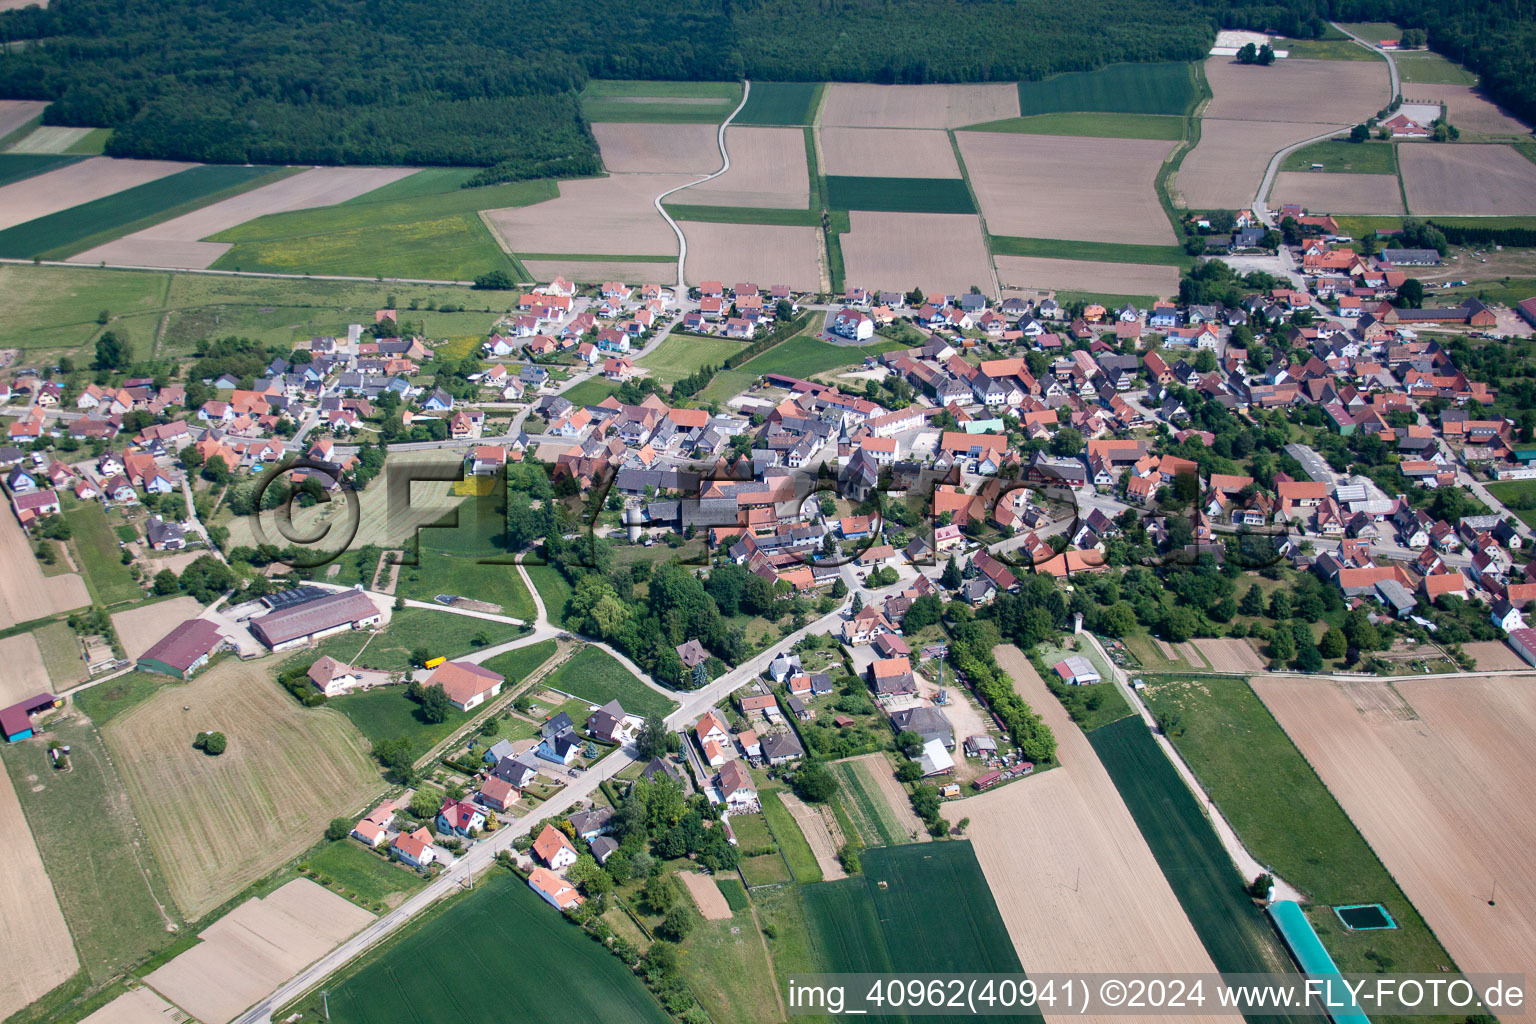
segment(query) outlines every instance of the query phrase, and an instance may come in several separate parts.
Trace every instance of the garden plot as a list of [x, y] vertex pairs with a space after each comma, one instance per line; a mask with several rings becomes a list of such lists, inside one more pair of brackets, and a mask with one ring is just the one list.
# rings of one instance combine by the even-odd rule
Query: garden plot
[[1354, 61], [1285, 59], [1266, 67], [1238, 64], [1230, 58], [1214, 57], [1207, 59], [1204, 70], [1213, 95], [1203, 114], [1204, 118], [1255, 121], [1282, 121], [1350, 125], [1358, 123], [1382, 108], [1389, 102], [1390, 78], [1384, 61]]
[[1471, 216], [1536, 215], [1536, 165], [1510, 146], [1461, 144], [1453, 145], [1424, 143], [1405, 145], [1398, 150], [1401, 171], [1410, 211], [1417, 215]]
[[8, 706], [42, 693], [51, 692], [51, 681], [36, 640], [31, 633], [23, 633], [0, 640], [0, 664], [4, 665], [6, 670], [0, 677], [0, 707]]
[[697, 871], [678, 871], [678, 877], [683, 883], [705, 920], [726, 920], [733, 916], [730, 907], [712, 878]]
[[[1256, 692], [1309, 761], [1463, 972], [1536, 972], [1536, 809], [1528, 797], [1536, 783], [1536, 757], [1529, 739], [1536, 727], [1536, 680], [1524, 676], [1464, 679], [1400, 678], [1390, 681], [1366, 680], [1340, 687], [1327, 681], [1270, 676], [1254, 680]], [[1406, 705], [1406, 714], [1377, 711], [1363, 690], [1397, 690], [1376, 703]]]
[[1302, 172], [1281, 172], [1277, 175], [1272, 194], [1274, 205], [1290, 203], [1298, 204], [1315, 214], [1372, 214], [1391, 215], [1404, 213], [1401, 192], [1397, 175]]
[[197, 165], [190, 163], [148, 160], [124, 160], [96, 157], [62, 167], [0, 188], [0, 230], [5, 229], [186, 170]]
[[409, 168], [317, 167], [213, 204], [73, 256], [68, 262], [91, 264], [102, 263], [189, 269], [206, 269], [233, 246], [229, 243], [200, 241], [208, 237], [266, 215], [329, 206], [352, 199], [415, 173]]
[[706, 174], [719, 169], [721, 161], [717, 138], [717, 126], [703, 123], [594, 123], [591, 127], [606, 168], [613, 173], [675, 173]]
[[1175, 143], [1155, 140], [1114, 139], [962, 131], [955, 135], [990, 234], [1147, 244], [1170, 244], [1176, 240], [1156, 194], [1155, 178]]
[[198, 617], [202, 609], [197, 600], [189, 596], [180, 596], [171, 599], [112, 614], [112, 622], [128, 659], [133, 662], [184, 620]]
[[1136, 973], [1212, 972], [1216, 970], [1094, 749], [1051, 694], [1027, 658], [1014, 646], [1001, 646], [994, 650], [999, 664], [1013, 680], [1016, 690], [1046, 721], [1058, 736], [1060, 768], [943, 807], [947, 819], [971, 818], [968, 833], [1021, 961], [1031, 973], [1114, 971]]
[[[809, 202], [809, 177], [803, 130], [798, 128], [732, 126], [727, 128], [726, 141], [731, 160], [730, 168], [720, 176], [690, 187], [669, 197], [668, 202], [693, 205], [793, 209], [807, 209]], [[718, 154], [716, 150], [714, 168], [718, 166]]]
[[1170, 296], [1178, 293], [1179, 268], [1171, 266], [1055, 259], [1032, 257], [998, 256], [996, 262], [1000, 282], [1004, 288], [1075, 291], [1102, 294]]
[[44, 577], [21, 528], [13, 516], [0, 516], [0, 563], [7, 567], [0, 575], [0, 629], [6, 629], [19, 623], [90, 605], [92, 600], [79, 573], [67, 573], [49, 577]]
[[243, 1010], [256, 1003], [370, 922], [374, 916], [308, 879], [295, 879], [263, 898], [250, 899], [200, 933], [200, 943], [145, 977], [154, 988], [206, 1024], [227, 1024]]
[[[1271, 156], [1288, 146], [1337, 131], [1344, 126], [1339, 124], [1279, 121], [1273, 122], [1207, 118], [1201, 119], [1201, 136], [1198, 145], [1186, 155], [1173, 179], [1170, 192], [1189, 209], [1244, 208], [1253, 202]], [[1342, 66], [1358, 62], [1333, 62]]]
[[482, 214], [503, 244], [518, 253], [553, 253], [676, 256], [677, 238], [653, 204], [655, 197], [668, 189], [690, 183], [694, 176], [683, 174], [618, 174], [607, 177], [560, 181], [558, 198], [526, 206], [489, 210]]
[[[15, 100], [0, 100], [0, 139], [17, 130], [34, 118], [39, 116], [48, 104], [43, 101]], [[10, 9], [6, 6], [7, 0], [0, 0], [0, 10]]]
[[9, 838], [7, 869], [0, 877], [0, 913], [7, 925], [0, 932], [0, 949], [8, 968], [0, 985], [0, 1015], [9, 1016], [72, 976], [80, 965], [64, 919], [16, 795], [13, 782], [28, 785], [28, 780], [11, 780], [0, 765], [0, 831]]
[[617, 280], [630, 283], [672, 283], [676, 276], [676, 261], [618, 261], [559, 259], [539, 260], [523, 259], [522, 263], [534, 280], [540, 282], [552, 281], [556, 276], [563, 276], [575, 283], [584, 284]]
[[819, 229], [812, 226], [774, 226], [689, 221], [684, 224], [688, 247], [685, 269], [686, 280], [695, 284], [702, 280], [759, 281], [765, 284], [787, 284], [797, 290], [814, 291], [823, 289], [821, 270], [821, 238]]
[[853, 211], [850, 215], [851, 231], [840, 236], [847, 284], [872, 290], [885, 289], [905, 291], [920, 286], [926, 294], [966, 293], [973, 285], [990, 295], [995, 293], [994, 277], [979, 218], [974, 215]]
[[837, 83], [826, 86], [820, 119], [822, 125], [945, 129], [1020, 116], [1018, 87], [1012, 83], [968, 85], [883, 85]]
[[1481, 89], [1475, 86], [1442, 84], [1432, 85], [1409, 84], [1404, 86], [1404, 93], [1414, 98], [1410, 102], [1430, 103], [1436, 106], [1443, 105], [1447, 108], [1449, 122], [1464, 132], [1491, 134], [1528, 135], [1531, 129], [1486, 98]]
[[827, 175], [935, 178], [957, 178], [961, 175], [948, 134], [939, 130], [871, 128], [829, 126], [819, 129], [822, 172]]

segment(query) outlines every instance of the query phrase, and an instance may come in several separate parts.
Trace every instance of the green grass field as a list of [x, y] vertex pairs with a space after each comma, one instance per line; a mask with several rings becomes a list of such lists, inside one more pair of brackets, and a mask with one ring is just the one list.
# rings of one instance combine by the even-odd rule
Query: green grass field
[[526, 205], [557, 197], [556, 184], [544, 179], [468, 189], [458, 188], [463, 169], [445, 169], [417, 182], [417, 174], [345, 204], [318, 209], [268, 215], [224, 231], [211, 239], [234, 244], [214, 265], [218, 269], [295, 273], [375, 275], [441, 280], [468, 280], [495, 268], [520, 278], [526, 275], [498, 245], [478, 215], [481, 210]]
[[592, 703], [601, 705], [617, 699], [627, 712], [644, 716], [669, 714], [677, 708], [677, 703], [645, 685], [602, 648], [587, 645], [549, 676], [545, 683], [550, 688], [582, 698]]
[[74, 695], [73, 700], [76, 707], [90, 718], [99, 727], [126, 711], [148, 699], [162, 687], [170, 685], [180, 685], [180, 681], [168, 676], [135, 671], [97, 684]]
[[651, 378], [662, 384], [669, 386], [707, 365], [721, 366], [726, 358], [741, 351], [745, 345], [741, 342], [719, 337], [697, 337], [674, 334], [641, 360], [639, 365], [648, 370]]
[[1159, 297], [1150, 295], [1133, 295], [1065, 290], [1056, 290], [1056, 300], [1064, 306], [1079, 302], [1100, 304], [1109, 309], [1120, 308], [1128, 303], [1141, 307], [1150, 307]]
[[24, 259], [39, 255], [49, 258], [63, 258], [109, 240], [288, 175], [295, 171], [262, 166], [202, 165], [0, 231], [0, 255]]
[[833, 762], [830, 767], [840, 784], [838, 796], [861, 842], [867, 847], [887, 846], [905, 842], [908, 838], [873, 781], [867, 777], [857, 761]]
[[[476, 888], [371, 955], [362, 968], [328, 984], [330, 1019], [338, 1024], [365, 1024], [399, 1017], [404, 1006], [415, 1020], [545, 1020], [555, 1006], [559, 1016], [579, 1021], [632, 1021], [638, 1024], [669, 1024], [670, 1019], [640, 981], [613, 955], [566, 920], [511, 873], [498, 869]], [[308, 1019], [322, 1019], [318, 993], [300, 1003]]]
[[965, 182], [960, 179], [944, 179], [826, 176], [826, 201], [829, 207], [841, 210], [853, 210], [966, 214], [975, 213], [975, 208]]
[[1275, 38], [1273, 43], [1274, 49], [1288, 51], [1289, 58], [1300, 59], [1345, 60], [1378, 60], [1382, 58], [1346, 37], [1317, 39], [1295, 40]]
[[1018, 83], [1021, 115], [1084, 111], [1115, 113], [1185, 115], [1198, 99], [1192, 64], [1170, 62], [1150, 64], [1115, 64], [1093, 71], [1061, 74], [1043, 80]]
[[1292, 973], [1289, 957], [1263, 915], [1242, 891], [1243, 883], [1200, 808], [1160, 749], [1138, 715], [1091, 732], [1088, 736], [1196, 932], [1218, 971]]
[[1363, 143], [1344, 141], [1325, 141], [1293, 152], [1282, 163], [1281, 171], [1312, 171], [1312, 164], [1322, 164], [1325, 172], [1340, 172], [1397, 175], [1396, 145], [1389, 142], [1373, 140]]
[[588, 82], [580, 97], [582, 114], [591, 122], [719, 123], [723, 121], [740, 101], [742, 89], [738, 82], [594, 80]]
[[598, 404], [616, 391], [619, 385], [617, 382], [607, 380], [600, 376], [583, 381], [564, 391], [562, 395], [574, 404], [580, 406]]
[[488, 553], [484, 556], [463, 556], [431, 548], [424, 541], [418, 565], [402, 568], [396, 591], [401, 595], [416, 600], [432, 600], [437, 594], [452, 594], [499, 605], [503, 614], [531, 622], [535, 612], [532, 598], [511, 564], [482, 564], [478, 558], [499, 556]]
[[1383, 41], [1399, 41], [1402, 36], [1402, 28], [1390, 22], [1361, 22], [1357, 23], [1339, 22], [1339, 26], [1346, 31], [1352, 33], [1373, 44]]
[[835, 345], [807, 335], [802, 335], [790, 339], [736, 368], [753, 376], [768, 373], [783, 373], [802, 378], [852, 364], [860, 364], [866, 356], [907, 347], [897, 342], [882, 341], [866, 346]]
[[[1253, 854], [1314, 900], [1306, 912], [1341, 971], [1370, 973], [1382, 968], [1366, 954], [1374, 952], [1396, 962], [1395, 970], [1433, 972], [1452, 962], [1345, 813], [1244, 679], [1204, 676], [1196, 683], [1158, 682], [1144, 691], [1151, 707], [1159, 713], [1178, 709], [1182, 721], [1172, 740]], [[1333, 917], [1330, 905], [1381, 902], [1400, 926], [1396, 930], [1346, 933]]]
[[[778, 1024], [783, 1020], [775, 994], [773, 966], [763, 938], [748, 922], [745, 927], [733, 918], [719, 921], [700, 920], [690, 932], [686, 940], [683, 977], [712, 1021], [736, 1024]], [[720, 879], [721, 884], [729, 880], [745, 896], [740, 884], [733, 879]]]
[[129, 566], [122, 563], [119, 541], [105, 509], [94, 501], [66, 511], [64, 515], [72, 530], [71, 543], [88, 589], [95, 603], [108, 607], [135, 601], [143, 598], [143, 591], [132, 575]]
[[354, 662], [364, 667], [393, 672], [402, 672], [409, 668], [411, 652], [418, 646], [426, 648], [432, 657], [442, 656], [452, 658], [471, 652], [476, 648], [474, 638], [484, 636], [489, 647], [514, 639], [520, 634], [517, 627], [502, 623], [449, 612], [415, 608], [407, 608], [394, 612], [387, 629], [373, 635], [365, 631], [351, 631], [324, 638], [308, 655], [329, 655], [343, 661]]
[[425, 880], [417, 873], [367, 850], [355, 840], [347, 838], [325, 844], [307, 858], [312, 877], [326, 882], [331, 890], [369, 909], [392, 907], [425, 884]]
[[450, 708], [447, 719], [440, 723], [429, 723], [421, 716], [419, 705], [408, 699], [404, 686], [386, 686], [333, 698], [326, 705], [345, 715], [371, 743], [402, 737], [411, 741], [413, 756], [418, 759], [456, 730], [466, 725], [475, 715]]
[[[1493, 483], [1486, 485], [1491, 493], [1507, 506], [1519, 518], [1528, 525], [1536, 526], [1536, 480], [1520, 480]], [[1523, 508], [1519, 505], [1528, 505]]]
[[[4, 745], [3, 759], [80, 957], [81, 966], [94, 984], [101, 984], [174, 939], [166, 925], [182, 923], [114, 765], [95, 727], [77, 716], [53, 725], [51, 741], [71, 746], [71, 771], [57, 773], [49, 763], [45, 741], [29, 741]], [[89, 807], [88, 826], [79, 816]]]
[[550, 622], [562, 626], [566, 625], [566, 605], [572, 594], [572, 587], [559, 570], [549, 565], [527, 565], [525, 569], [545, 607], [546, 614]]
[[81, 155], [100, 155], [104, 153], [105, 146], [112, 133], [112, 129], [106, 128], [95, 128], [70, 145], [65, 150], [66, 154]]
[[731, 123], [747, 125], [808, 125], [813, 123], [822, 88], [819, 83], [805, 83], [753, 82], [745, 105]]
[[1477, 75], [1439, 54], [1425, 50], [1403, 52], [1395, 55], [1401, 81], [1406, 85], [1446, 84], [1469, 85], [1477, 84]]
[[737, 370], [721, 370], [704, 390], [695, 396], [697, 402], [723, 404], [733, 397], [749, 388], [756, 381], [756, 375]]
[[823, 877], [822, 871], [802, 831], [782, 802], [779, 791], [775, 789], [765, 789], [760, 792], [763, 814], [797, 883], [804, 884], [820, 882]]
[[506, 652], [484, 662], [483, 666], [506, 677], [508, 690], [513, 688], [557, 653], [557, 644], [554, 639], [542, 641]]
[[1029, 238], [1010, 236], [989, 236], [988, 243], [994, 255], [1007, 255], [1090, 261], [1104, 261], [1145, 265], [1171, 265], [1183, 268], [1192, 264], [1192, 257], [1188, 256], [1180, 246], [1135, 244]]
[[76, 635], [66, 622], [58, 621], [35, 629], [32, 632], [41, 654], [54, 691], [58, 691], [85, 679], [88, 674]]
[[1068, 136], [1126, 138], [1175, 141], [1184, 138], [1185, 126], [1183, 116], [1152, 114], [1089, 112], [1055, 112], [1001, 120], [970, 126], [964, 130]]
[[59, 154], [28, 154], [0, 153], [0, 187], [5, 185], [50, 171], [78, 161], [81, 157]]
[[788, 209], [683, 205], [664, 204], [667, 211], [675, 220], [723, 223], [792, 226], [820, 226], [820, 209]]
[[751, 904], [748, 895], [738, 879], [726, 877], [716, 877], [716, 885], [734, 913], [738, 913], [749, 909]]

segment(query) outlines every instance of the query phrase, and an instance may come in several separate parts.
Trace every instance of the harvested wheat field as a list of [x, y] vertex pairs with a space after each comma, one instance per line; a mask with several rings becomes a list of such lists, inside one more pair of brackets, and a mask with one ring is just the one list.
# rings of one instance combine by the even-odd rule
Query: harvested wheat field
[[785, 791], [780, 794], [781, 801], [803, 833], [823, 874], [823, 881], [833, 881], [847, 876], [837, 856], [837, 851], [845, 842], [832, 810], [828, 805], [809, 806], [791, 792]]
[[1267, 666], [1246, 640], [1222, 638], [1202, 638], [1188, 641], [1208, 662], [1211, 669], [1217, 672], [1239, 674], [1264, 670]]
[[231, 244], [200, 240], [264, 215], [330, 206], [351, 199], [415, 173], [411, 168], [317, 167], [194, 211], [73, 256], [68, 262], [89, 264], [102, 263], [204, 270], [231, 248]]
[[295, 879], [261, 899], [250, 899], [198, 935], [202, 942], [145, 977], [148, 984], [206, 1024], [225, 1024], [368, 924], [374, 916], [307, 879]]
[[727, 128], [726, 141], [731, 160], [731, 167], [720, 176], [690, 187], [669, 197], [667, 202], [693, 205], [804, 209], [809, 206], [809, 176], [803, 131], [799, 128], [731, 126]]
[[523, 264], [535, 281], [546, 282], [557, 276], [563, 276], [576, 283], [597, 283], [616, 280], [632, 283], [659, 283], [671, 285], [676, 279], [676, 261], [654, 262], [560, 260], [524, 260]]
[[55, 126], [39, 126], [8, 148], [5, 152], [19, 154], [61, 154], [67, 152], [70, 147], [95, 130], [91, 128], [78, 128]]
[[692, 175], [659, 175], [619, 174], [606, 177], [559, 181], [560, 197], [528, 206], [482, 211], [482, 215], [503, 245], [515, 252], [676, 256], [677, 239], [652, 203], [658, 194], [694, 180]]
[[174, 1009], [162, 998], [147, 987], [138, 987], [123, 994], [82, 1020], [79, 1024], [171, 1024], [176, 1018]]
[[0, 1015], [7, 1017], [71, 977], [79, 966], [71, 937], [9, 777], [0, 764], [0, 833], [8, 837], [7, 868], [0, 876], [0, 919], [6, 923], [0, 930], [0, 951], [8, 968], [0, 982]]
[[1171, 296], [1178, 293], [1179, 272], [1177, 267], [1169, 266], [1054, 259], [1037, 257], [997, 256], [996, 261], [999, 278], [1004, 287], [1043, 290], [1081, 291], [1103, 294]]
[[697, 871], [678, 871], [678, 877], [684, 884], [702, 916], [708, 920], [727, 920], [733, 916], [729, 905], [713, 879]]
[[1271, 195], [1273, 206], [1294, 202], [1315, 214], [1403, 214], [1404, 210], [1398, 178], [1394, 175], [1302, 172], [1278, 172]]
[[38, 694], [51, 691], [51, 681], [36, 640], [31, 633], [23, 633], [0, 640], [0, 665], [4, 665], [6, 671], [0, 675], [0, 707], [8, 706]]
[[6, 566], [5, 572], [0, 574], [0, 629], [7, 629], [15, 624], [90, 605], [91, 601], [83, 581], [78, 573], [67, 573], [49, 577], [44, 577], [21, 528], [13, 516], [3, 515], [0, 519], [0, 563]]
[[1148, 244], [1170, 244], [1176, 240], [1155, 192], [1155, 177], [1175, 144], [1169, 141], [1095, 138], [963, 131], [955, 136], [990, 234]]
[[[14, 100], [0, 99], [0, 137], [6, 136], [20, 128], [34, 118], [39, 116], [48, 104], [44, 101]], [[0, 0], [0, 10], [11, 9], [5, 6], [9, 0]]]
[[1017, 85], [1011, 83], [964, 85], [883, 85], [835, 83], [827, 86], [819, 124], [834, 126], [851, 126], [948, 129], [1020, 116]]
[[974, 285], [990, 296], [995, 293], [994, 277], [979, 218], [974, 215], [853, 211], [850, 215], [851, 231], [840, 236], [847, 284], [872, 290], [885, 289], [906, 291], [918, 286], [927, 294], [965, 293]]
[[1536, 165], [1510, 146], [1493, 144], [1461, 144], [1453, 145], [1420, 143], [1399, 146], [1399, 161], [1410, 212], [1416, 215], [1473, 216], [1522, 215], [1536, 214]]
[[824, 174], [838, 176], [957, 178], [961, 175], [948, 134], [942, 130], [873, 128], [829, 126], [819, 129], [821, 165]]
[[1203, 114], [1205, 118], [1261, 121], [1321, 122], [1351, 125], [1363, 120], [1385, 106], [1390, 99], [1390, 77], [1385, 61], [1283, 60], [1267, 67], [1238, 65], [1231, 57], [1210, 57], [1205, 64], [1205, 73], [1213, 95]]
[[776, 226], [687, 221], [680, 223], [688, 242], [685, 277], [691, 284], [707, 279], [787, 284], [798, 290], [822, 291], [820, 230], [812, 226]]
[[[185, 685], [163, 691], [114, 720], [102, 730], [180, 909], [189, 921], [200, 916], [309, 846], [333, 817], [359, 812], [381, 785], [365, 739], [346, 718], [331, 710], [302, 708], [273, 682], [271, 661], [225, 661]], [[223, 756], [211, 757], [191, 746], [199, 729], [224, 732], [229, 746]]]
[[591, 127], [606, 168], [612, 173], [670, 173], [707, 174], [719, 169], [722, 163], [717, 140], [718, 126], [712, 124], [684, 123], [594, 123]]
[[[1536, 787], [1536, 754], [1530, 739], [1536, 732], [1536, 679], [1525, 677], [1369, 680], [1341, 686], [1324, 681], [1259, 676], [1253, 687], [1323, 780], [1458, 965], [1464, 972], [1536, 972], [1536, 813], [1529, 796]], [[1381, 699], [1370, 699], [1369, 689], [1387, 691]], [[1487, 905], [1496, 882], [1496, 907]]]
[[1201, 137], [1197, 146], [1185, 156], [1169, 187], [1176, 199], [1191, 209], [1244, 208], [1253, 202], [1271, 157], [1280, 150], [1290, 145], [1337, 131], [1342, 126], [1323, 123], [1284, 122], [1256, 122], [1207, 118], [1201, 120]]
[[1503, 641], [1483, 641], [1481, 642], [1468, 642], [1461, 645], [1464, 653], [1474, 659], [1477, 671], [1513, 671], [1528, 670], [1532, 667]]
[[162, 178], [197, 165], [190, 163], [148, 160], [123, 160], [95, 157], [0, 187], [0, 230]]
[[129, 660], [137, 660], [141, 655], [185, 620], [198, 617], [203, 607], [191, 596], [180, 596], [171, 599], [113, 614], [112, 622]]
[[1216, 971], [1113, 783], [1085, 736], [1066, 714], [1021, 651], [1007, 644], [994, 649], [1000, 667], [1013, 679], [1016, 690], [1044, 718], [1058, 737], [1060, 768], [943, 807], [946, 819], [971, 818], [968, 834], [1023, 966], [1032, 974], [1058, 972], [1111, 972], [1134, 973], [1209, 972]]
[[1463, 132], [1491, 134], [1528, 135], [1531, 129], [1487, 99], [1478, 86], [1441, 84], [1427, 85], [1410, 84], [1404, 87], [1415, 98], [1404, 102], [1423, 102], [1445, 105], [1448, 109], [1450, 122]]

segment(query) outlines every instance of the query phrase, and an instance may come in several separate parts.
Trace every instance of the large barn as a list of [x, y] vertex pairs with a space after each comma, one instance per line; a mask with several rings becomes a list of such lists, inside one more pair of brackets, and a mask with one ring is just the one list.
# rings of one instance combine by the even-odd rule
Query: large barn
[[357, 589], [325, 594], [295, 603], [281, 606], [251, 622], [250, 629], [255, 638], [274, 651], [296, 647], [338, 632], [377, 625], [382, 619], [382, 613], [367, 595]]
[[137, 670], [175, 676], [182, 679], [188, 679], [205, 664], [223, 641], [222, 635], [214, 623], [201, 619], [189, 619], [179, 625], [142, 655], [137, 662]]

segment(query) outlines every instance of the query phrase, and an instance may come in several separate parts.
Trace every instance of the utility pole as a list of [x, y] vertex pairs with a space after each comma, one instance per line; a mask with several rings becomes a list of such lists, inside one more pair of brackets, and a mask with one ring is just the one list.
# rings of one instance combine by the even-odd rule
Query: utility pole
[[323, 1003], [323, 1010], [325, 1018], [328, 1022], [330, 1019], [328, 1004], [328, 990], [322, 990], [321, 992]]

